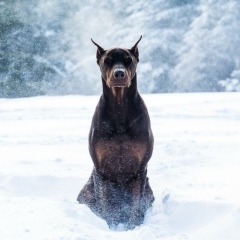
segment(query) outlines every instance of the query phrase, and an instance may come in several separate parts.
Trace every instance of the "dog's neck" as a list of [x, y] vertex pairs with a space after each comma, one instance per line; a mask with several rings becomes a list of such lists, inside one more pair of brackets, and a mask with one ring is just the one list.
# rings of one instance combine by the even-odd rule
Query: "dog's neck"
[[104, 80], [103, 81], [103, 88], [102, 103], [105, 107], [104, 108], [108, 113], [112, 113], [108, 117], [112, 119], [111, 121], [117, 130], [118, 133], [124, 133], [126, 130], [126, 122], [128, 118], [129, 114], [129, 111], [133, 111], [131, 110], [136, 104], [137, 101], [138, 103], [139, 94], [137, 90], [137, 83], [136, 74], [135, 77], [132, 79], [131, 84], [129, 87], [109, 88]]
[[103, 89], [103, 97], [109, 104], [110, 105], [115, 108], [116, 107], [123, 107], [127, 104], [134, 100], [138, 94], [137, 87], [137, 76], [135, 75], [133, 79], [131, 81], [131, 85], [128, 87], [117, 87], [109, 88], [106, 83], [104, 79], [102, 79]]

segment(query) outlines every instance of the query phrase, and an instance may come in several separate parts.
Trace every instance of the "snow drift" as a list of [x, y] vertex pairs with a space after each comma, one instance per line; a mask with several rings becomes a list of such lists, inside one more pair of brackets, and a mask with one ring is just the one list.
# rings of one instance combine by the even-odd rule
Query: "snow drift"
[[91, 119], [98, 97], [69, 96], [61, 97], [40, 97], [8, 100], [0, 98], [0, 151], [1, 155], [0, 168], [0, 239], [14, 240], [41, 239], [71, 239], [75, 240], [104, 239], [165, 239], [236, 240], [240, 239], [240, 183], [239, 166], [240, 111], [239, 109], [240, 95], [236, 93], [223, 93], [219, 94], [191, 94], [145, 95], [143, 97], [150, 112], [155, 140], [154, 154], [149, 164], [149, 178], [156, 199], [152, 208], [148, 211], [144, 224], [131, 231], [109, 230], [106, 222], [95, 216], [85, 205], [79, 205], [76, 200], [77, 194], [87, 180], [93, 167], [88, 151], [87, 140]]

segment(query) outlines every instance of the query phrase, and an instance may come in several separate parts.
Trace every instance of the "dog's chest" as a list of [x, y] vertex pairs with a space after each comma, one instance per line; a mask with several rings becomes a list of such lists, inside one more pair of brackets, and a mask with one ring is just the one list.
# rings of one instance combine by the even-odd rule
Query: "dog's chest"
[[128, 136], [120, 137], [118, 136], [111, 139], [101, 139], [95, 143], [94, 148], [95, 156], [97, 160], [100, 172], [101, 172], [107, 177], [112, 179], [113, 177], [117, 182], [121, 182], [122, 178], [126, 180], [133, 177], [137, 174], [140, 165], [143, 160], [147, 150], [147, 144], [143, 142], [131, 140]]
[[98, 161], [100, 164], [103, 160], [115, 158], [116, 159], [122, 159], [122, 161], [131, 159], [135, 159], [136, 161], [141, 162], [147, 150], [147, 145], [145, 142], [137, 141], [139, 140], [134, 140], [129, 137], [125, 135], [120, 137], [118, 136], [122, 134], [117, 134], [117, 135], [109, 139], [99, 139], [99, 140], [95, 142], [94, 149], [95, 150]]

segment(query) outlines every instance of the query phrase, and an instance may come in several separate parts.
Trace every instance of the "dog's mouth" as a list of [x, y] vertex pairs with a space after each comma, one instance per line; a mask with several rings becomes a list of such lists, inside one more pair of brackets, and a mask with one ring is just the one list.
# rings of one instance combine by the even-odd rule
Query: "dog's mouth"
[[110, 87], [129, 87], [130, 85], [131, 84], [127, 81], [116, 81], [118, 82], [114, 81], [112, 83], [111, 81]]
[[124, 87], [128, 87], [132, 84], [129, 83], [131, 82], [127, 80], [129, 79], [125, 79], [117, 80], [117, 81], [114, 79], [110, 79], [110, 81], [107, 81], [107, 84], [109, 88], [118, 87], [122, 87], [120, 88]]

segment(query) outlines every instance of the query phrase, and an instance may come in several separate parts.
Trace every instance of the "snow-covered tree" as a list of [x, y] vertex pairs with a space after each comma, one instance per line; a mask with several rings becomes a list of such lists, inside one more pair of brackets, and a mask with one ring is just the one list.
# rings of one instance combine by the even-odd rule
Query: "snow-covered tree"
[[239, 41], [240, 43], [240, 6], [238, 1], [233, 0], [229, 1], [223, 0], [202, 0], [199, 5], [199, 16], [195, 18], [190, 27], [189, 31], [185, 33], [182, 44], [182, 46], [178, 51], [178, 61], [172, 72], [177, 91], [217, 91], [221, 90], [221, 85], [219, 85], [219, 81], [223, 79], [228, 79], [235, 68], [237, 59], [239, 59], [240, 49]]
[[239, 91], [239, 86], [240, 24], [240, 3], [236, 0], [204, 0], [182, 1], [172, 0], [136, 1], [132, 0], [126, 1], [110, 0], [106, 1], [90, 0], [37, 0], [33, 1], [27, 0], [0, 0], [0, 97], [20, 97], [47, 94], [95, 94], [101, 91], [100, 73], [95, 60], [95, 54], [96, 48], [90, 40], [92, 38], [104, 48], [119, 46], [130, 48], [136, 42], [140, 35], [144, 35], [139, 45], [140, 61], [138, 68], [138, 84], [140, 91], [145, 93], [166, 92], [217, 91]]

